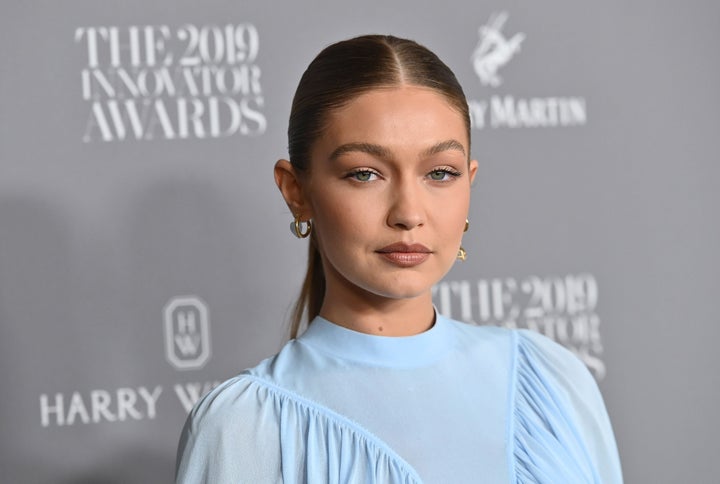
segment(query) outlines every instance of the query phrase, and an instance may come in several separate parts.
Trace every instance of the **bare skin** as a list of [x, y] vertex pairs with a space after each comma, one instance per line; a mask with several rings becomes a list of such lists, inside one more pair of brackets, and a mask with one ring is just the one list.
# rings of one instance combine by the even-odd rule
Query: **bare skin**
[[363, 333], [390, 336], [406, 336], [426, 331], [434, 322], [431, 289], [447, 272], [455, 261], [469, 209], [470, 188], [477, 169], [477, 161], [469, 159], [469, 145], [463, 119], [441, 94], [424, 87], [404, 85], [397, 87], [376, 89], [362, 95], [330, 114], [326, 130], [312, 148], [310, 175], [297, 174], [288, 160], [279, 160], [275, 167], [275, 179], [292, 213], [300, 215], [302, 220], [312, 219], [322, 258], [327, 288], [320, 315], [332, 322]]

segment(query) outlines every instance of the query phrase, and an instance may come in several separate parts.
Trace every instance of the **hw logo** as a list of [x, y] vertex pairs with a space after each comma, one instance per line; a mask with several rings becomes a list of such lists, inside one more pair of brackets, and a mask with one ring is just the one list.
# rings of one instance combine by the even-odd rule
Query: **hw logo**
[[208, 310], [206, 304], [197, 297], [192, 296], [172, 298], [164, 308], [164, 325], [166, 358], [174, 367], [180, 370], [197, 369], [202, 367], [208, 360], [211, 354]]
[[525, 37], [524, 33], [518, 33], [509, 39], [505, 38], [501, 31], [508, 18], [507, 12], [502, 12], [491, 16], [487, 24], [480, 27], [478, 32], [479, 36], [479, 42], [472, 56], [473, 67], [481, 82], [484, 86], [498, 87], [502, 81], [498, 73], [499, 68], [507, 64], [516, 53], [520, 51], [520, 46]]

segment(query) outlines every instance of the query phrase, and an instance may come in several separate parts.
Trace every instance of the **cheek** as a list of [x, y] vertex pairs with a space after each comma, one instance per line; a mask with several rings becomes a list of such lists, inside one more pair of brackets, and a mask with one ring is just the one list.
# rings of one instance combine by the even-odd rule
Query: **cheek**
[[337, 196], [330, 191], [326, 191], [313, 200], [313, 207], [314, 221], [321, 241], [345, 241], [344, 246], [349, 242], [358, 241], [368, 235], [370, 222], [369, 218], [373, 216], [374, 210], [361, 202], [351, 197], [341, 194]]
[[456, 203], [448, 204], [438, 204], [443, 208], [436, 211], [436, 219], [442, 228], [443, 235], [448, 239], [458, 239], [462, 237], [466, 219], [468, 218], [469, 204], [469, 195], [460, 191], [454, 199]]

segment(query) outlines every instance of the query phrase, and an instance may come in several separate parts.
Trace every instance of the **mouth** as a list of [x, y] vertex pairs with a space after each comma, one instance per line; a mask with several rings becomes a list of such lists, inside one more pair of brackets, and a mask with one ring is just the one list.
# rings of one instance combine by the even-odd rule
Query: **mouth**
[[420, 264], [429, 258], [433, 251], [421, 244], [410, 244], [399, 242], [387, 246], [375, 251], [387, 261], [397, 266], [404, 267], [412, 267]]

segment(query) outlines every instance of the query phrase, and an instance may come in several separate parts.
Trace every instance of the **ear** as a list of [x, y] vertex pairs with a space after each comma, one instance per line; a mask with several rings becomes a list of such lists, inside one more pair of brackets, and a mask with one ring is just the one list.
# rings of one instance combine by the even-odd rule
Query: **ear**
[[293, 216], [299, 215], [302, 221], [312, 218], [309, 204], [305, 198], [301, 183], [298, 174], [290, 162], [284, 159], [280, 159], [275, 165], [274, 170], [274, 179]]
[[478, 168], [478, 164], [477, 160], [471, 160], [468, 165], [470, 184], [472, 185], [472, 184], [477, 173]]

